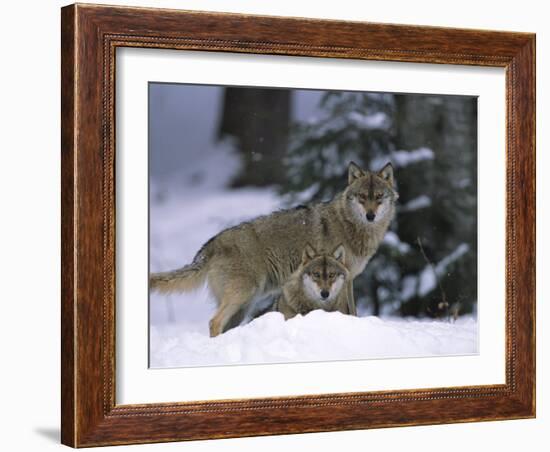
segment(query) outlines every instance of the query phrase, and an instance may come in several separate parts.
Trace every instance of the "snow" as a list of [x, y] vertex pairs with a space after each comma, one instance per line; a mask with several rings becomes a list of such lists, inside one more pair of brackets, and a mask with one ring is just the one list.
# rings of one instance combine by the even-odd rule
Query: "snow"
[[[408, 151], [406, 150], [398, 150], [390, 152], [389, 159], [394, 167], [399, 168], [404, 167], [421, 162], [434, 159], [434, 153], [431, 149], [424, 147]], [[370, 166], [372, 170], [378, 170], [384, 166], [388, 160], [388, 156], [378, 157], [371, 160]]]
[[391, 152], [391, 157], [394, 164], [398, 167], [403, 167], [411, 164], [416, 163], [427, 160], [432, 160], [434, 157], [434, 152], [428, 148], [423, 147], [418, 149], [410, 151], [405, 151], [403, 150]]
[[433, 269], [431, 266], [426, 266], [422, 271], [419, 276], [419, 281], [418, 294], [423, 297], [433, 290], [434, 290], [437, 284], [437, 279]]
[[382, 112], [378, 112], [370, 114], [364, 114], [360, 112], [356, 111], [351, 111], [348, 115], [348, 119], [355, 125], [360, 128], [368, 130], [380, 129], [384, 130], [390, 128], [391, 121], [387, 114]]
[[410, 251], [410, 245], [407, 243], [401, 241], [396, 233], [392, 231], [388, 231], [385, 235], [383, 239], [383, 243], [389, 246], [398, 250], [402, 255]]
[[365, 113], [358, 111], [352, 110], [345, 115], [333, 117], [332, 116], [320, 118], [316, 117], [311, 117], [305, 122], [309, 127], [315, 130], [310, 130], [309, 134], [310, 138], [317, 139], [321, 139], [333, 132], [345, 129], [352, 125], [357, 129], [362, 130], [387, 130], [391, 125], [391, 120], [388, 115], [382, 112], [370, 113]]
[[151, 368], [220, 365], [274, 363], [407, 357], [423, 357], [443, 355], [461, 355], [477, 353], [477, 322], [471, 317], [462, 317], [453, 323], [444, 321], [369, 317], [354, 317], [335, 312], [316, 310], [304, 316], [299, 315], [285, 322], [281, 313], [270, 312], [245, 325], [233, 329], [215, 338], [207, 337], [207, 318], [202, 319], [203, 328], [189, 330], [185, 325], [172, 324], [161, 328], [155, 325], [151, 329]]
[[408, 275], [403, 278], [400, 299], [403, 301], [407, 301], [416, 295], [417, 291], [418, 278], [412, 275]]
[[418, 210], [425, 208], [430, 207], [432, 202], [430, 198], [426, 195], [421, 195], [409, 201], [405, 204], [399, 207], [401, 212], [406, 212]]
[[469, 246], [465, 243], [461, 243], [454, 251], [439, 261], [435, 266], [427, 265], [421, 272], [419, 276], [419, 281], [418, 294], [423, 297], [433, 290], [434, 290], [437, 284], [437, 278], [443, 276], [449, 266], [469, 251]]
[[461, 243], [453, 252], [445, 257], [436, 265], [435, 270], [438, 275], [439, 276], [443, 275], [449, 266], [469, 251], [469, 245], [465, 243]]

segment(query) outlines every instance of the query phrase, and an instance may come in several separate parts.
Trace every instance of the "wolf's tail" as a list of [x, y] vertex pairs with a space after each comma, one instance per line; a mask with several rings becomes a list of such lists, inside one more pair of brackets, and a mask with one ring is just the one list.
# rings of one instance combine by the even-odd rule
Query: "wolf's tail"
[[193, 290], [201, 286], [205, 281], [208, 271], [208, 254], [203, 248], [195, 257], [192, 263], [181, 268], [172, 271], [150, 274], [150, 290], [162, 293], [185, 292]]

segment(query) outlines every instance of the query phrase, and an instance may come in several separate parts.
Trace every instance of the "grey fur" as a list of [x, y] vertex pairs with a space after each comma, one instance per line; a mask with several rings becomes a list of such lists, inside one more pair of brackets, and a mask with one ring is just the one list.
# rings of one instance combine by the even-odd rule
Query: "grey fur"
[[[343, 264], [345, 256], [345, 249], [341, 244], [330, 254], [319, 254], [308, 244], [304, 250], [301, 263], [297, 269], [289, 278], [282, 288], [282, 293], [274, 306], [274, 310], [281, 312], [287, 320], [299, 314], [304, 315], [319, 308], [326, 311], [338, 311], [348, 314], [347, 298], [345, 292], [345, 286], [349, 278], [349, 271]], [[312, 281], [317, 288], [315, 296], [307, 290], [306, 281]], [[327, 289], [328, 295], [326, 299], [322, 299], [319, 295], [320, 289]]]

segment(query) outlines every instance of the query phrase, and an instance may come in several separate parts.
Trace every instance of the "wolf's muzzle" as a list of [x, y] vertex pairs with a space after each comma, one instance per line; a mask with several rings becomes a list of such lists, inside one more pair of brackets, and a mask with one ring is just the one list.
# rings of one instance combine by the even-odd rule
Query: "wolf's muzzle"
[[375, 216], [376, 216], [372, 210], [370, 210], [366, 213], [366, 217], [368, 221], [372, 222], [375, 218]]

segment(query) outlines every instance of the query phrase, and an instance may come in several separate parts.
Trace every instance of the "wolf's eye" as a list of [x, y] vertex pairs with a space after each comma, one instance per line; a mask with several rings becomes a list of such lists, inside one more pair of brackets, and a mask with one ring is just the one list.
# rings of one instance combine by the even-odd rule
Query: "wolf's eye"
[[335, 277], [335, 273], [329, 273], [328, 277], [331, 279]]
[[320, 273], [318, 272], [314, 272], [313, 275], [315, 278], [320, 278]]
[[362, 201], [362, 202], [366, 200], [366, 196], [364, 194], [360, 193], [357, 196], [360, 201]]

